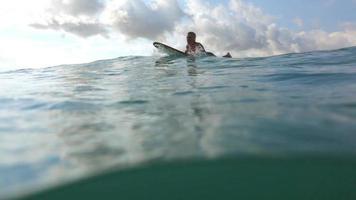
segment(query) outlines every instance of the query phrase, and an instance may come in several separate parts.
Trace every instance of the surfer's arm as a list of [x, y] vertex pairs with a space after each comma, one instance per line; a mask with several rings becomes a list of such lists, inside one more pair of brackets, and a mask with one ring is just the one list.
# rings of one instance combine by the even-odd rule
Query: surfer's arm
[[185, 55], [186, 54], [188, 53], [188, 45], [186, 45]]

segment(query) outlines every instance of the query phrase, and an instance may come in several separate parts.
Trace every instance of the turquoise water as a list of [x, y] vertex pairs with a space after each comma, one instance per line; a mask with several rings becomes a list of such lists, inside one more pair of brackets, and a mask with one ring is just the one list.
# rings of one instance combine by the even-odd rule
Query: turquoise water
[[[329, 189], [333, 187], [332, 183], [339, 181], [338, 195], [355, 183], [342, 177], [356, 177], [355, 172], [346, 169], [356, 168], [356, 47], [332, 51], [303, 53], [261, 58], [231, 59], [215, 58], [200, 58], [194, 59], [162, 57], [123, 57], [83, 64], [0, 72], [0, 198], [20, 196], [85, 178], [104, 173], [102, 180], [104, 184], [110, 176], [117, 177], [114, 182], [125, 185], [127, 170], [144, 168], [149, 163], [154, 166], [164, 163], [172, 163], [155, 169], [139, 180], [144, 181], [157, 174], [172, 168], [174, 177], [181, 177], [183, 172], [173, 172], [182, 164], [187, 170], [185, 175], [189, 177], [199, 174], [200, 168], [196, 169], [195, 161], [204, 163], [204, 168], [222, 176], [241, 177], [235, 172], [225, 171], [225, 166], [234, 166], [243, 173], [244, 168], [239, 168], [239, 164], [251, 167], [266, 166], [266, 173], [274, 174], [277, 180], [281, 180], [297, 167], [297, 174], [305, 174], [293, 184], [321, 183], [326, 180]], [[206, 186], [195, 177], [190, 186], [211, 189], [217, 185]], [[250, 178], [249, 186], [260, 188], [258, 179]], [[310, 174], [318, 173], [315, 183], [309, 180]], [[77, 187], [92, 183], [91, 179], [86, 182], [77, 182]], [[151, 188], [162, 187], [162, 182], [153, 183]], [[246, 158], [256, 158], [262, 162], [252, 161]], [[325, 178], [332, 171], [333, 178]], [[134, 192], [134, 185], [126, 191]], [[186, 166], [180, 162], [190, 160]], [[307, 161], [295, 162], [307, 157]], [[212, 181], [224, 181], [215, 177]], [[342, 160], [338, 169], [338, 159]], [[73, 193], [63, 193], [69, 196]]]

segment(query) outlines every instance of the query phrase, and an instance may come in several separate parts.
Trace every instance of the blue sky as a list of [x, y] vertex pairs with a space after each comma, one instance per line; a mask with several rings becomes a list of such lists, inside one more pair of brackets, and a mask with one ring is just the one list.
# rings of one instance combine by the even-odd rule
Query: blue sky
[[291, 19], [293, 19], [297, 17], [302, 19], [305, 23], [304, 29], [307, 30], [318, 28], [329, 31], [336, 31], [341, 29], [340, 24], [347, 22], [356, 22], [356, 2], [351, 0], [286, 0], [251, 0], [254, 4], [260, 7], [270, 14], [277, 17], [280, 24], [284, 26], [293, 28], [297, 28], [293, 23]]
[[[318, 28], [329, 31], [336, 31], [341, 29], [340, 24], [347, 22], [356, 22], [356, 0], [248, 0], [247, 2], [253, 3], [255, 6], [259, 7], [267, 13], [275, 17], [280, 25], [286, 27], [299, 30], [302, 27], [298, 27], [294, 22], [293, 24], [293, 19], [298, 18], [302, 19], [304, 22], [303, 30], [309, 30], [313, 29]], [[215, 4], [228, 3], [228, 0], [207, 0]]]
[[0, 50], [0, 70], [33, 67], [41, 67], [71, 63], [78, 63], [129, 55], [150, 55], [155, 54], [152, 41], [162, 41], [178, 48], [184, 48], [185, 33], [192, 30], [198, 33], [198, 39], [210, 50], [219, 55], [224, 54], [229, 50], [236, 57], [277, 55], [285, 53], [332, 49], [356, 45], [356, 0], [258, 0], [124, 0], [38, 0], [34, 1], [12, 0], [3, 0], [0, 7], [0, 42], [2, 46]]

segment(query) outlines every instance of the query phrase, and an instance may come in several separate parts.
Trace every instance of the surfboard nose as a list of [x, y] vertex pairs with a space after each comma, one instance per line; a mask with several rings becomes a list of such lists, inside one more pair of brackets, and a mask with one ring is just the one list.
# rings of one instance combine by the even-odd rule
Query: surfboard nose
[[153, 44], [157, 49], [159, 46], [160, 45], [156, 42], [154, 42]]

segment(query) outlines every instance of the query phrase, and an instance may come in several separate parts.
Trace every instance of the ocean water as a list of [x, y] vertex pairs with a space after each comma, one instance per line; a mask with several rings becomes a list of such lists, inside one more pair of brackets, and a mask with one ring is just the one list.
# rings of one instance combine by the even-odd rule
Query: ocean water
[[[285, 183], [291, 183], [295, 191], [301, 191], [297, 199], [307, 199], [303, 194], [313, 194], [319, 197], [334, 191], [331, 195], [353, 199], [356, 195], [352, 188], [356, 185], [356, 140], [356, 47], [337, 50], [302, 53], [260, 58], [227, 59], [210, 57], [206, 58], [140, 57], [122, 57], [82, 64], [57, 66], [38, 69], [25, 69], [0, 72], [0, 198], [21, 197], [51, 188], [53, 192], [45, 193], [45, 197], [32, 199], [55, 199], [53, 195], [62, 194], [61, 199], [75, 195], [80, 191], [90, 197], [96, 191], [105, 191], [102, 185], [94, 185], [96, 181], [129, 187], [116, 194], [131, 199], [141, 199], [151, 191], [157, 195], [160, 189], [165, 188], [159, 199], [188, 199], [172, 193], [188, 189], [194, 199], [201, 197], [215, 199], [219, 197], [206, 192], [215, 190], [237, 197], [232, 194], [234, 183], [227, 177], [233, 177], [246, 182], [239, 197], [248, 197], [247, 193], [256, 194], [271, 191], [268, 185], [283, 188]], [[269, 196], [274, 199], [286, 199], [278, 195], [288, 194], [288, 190], [276, 192]], [[271, 178], [261, 180], [252, 177], [257, 174], [270, 174]], [[144, 193], [137, 193], [136, 188], [145, 181]], [[170, 190], [166, 184], [175, 180], [176, 190]], [[274, 185], [267, 180], [277, 180]], [[180, 179], [184, 175], [188, 180]]]

